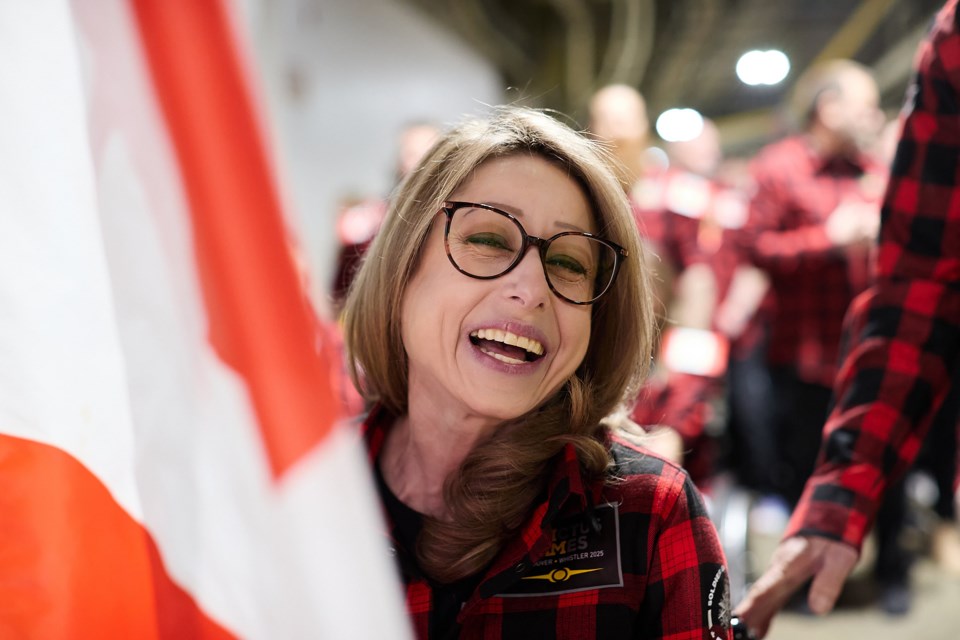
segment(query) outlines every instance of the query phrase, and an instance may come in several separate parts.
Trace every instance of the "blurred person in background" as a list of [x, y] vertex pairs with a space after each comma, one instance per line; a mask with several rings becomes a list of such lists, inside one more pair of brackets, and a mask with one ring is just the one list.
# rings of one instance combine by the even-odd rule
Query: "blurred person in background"
[[649, 123], [645, 99], [635, 88], [621, 84], [613, 84], [601, 88], [591, 96], [588, 106], [588, 130], [595, 136], [609, 144], [613, 154], [620, 163], [619, 171], [622, 181], [631, 188], [647, 173], [648, 167], [646, 156], [649, 140]]
[[[329, 302], [333, 312], [329, 317], [339, 317], [348, 291], [365, 254], [382, 224], [388, 210], [388, 200], [382, 197], [372, 197], [343, 204], [336, 225], [338, 241], [338, 251]], [[409, 173], [414, 170], [418, 162], [429, 150], [439, 137], [441, 130], [437, 125], [428, 122], [414, 121], [404, 126], [397, 139], [397, 152], [393, 182], [395, 189]], [[369, 408], [352, 383], [343, 392], [345, 410], [350, 415], [358, 415]], [[338, 325], [332, 332], [338, 349], [344, 354], [341, 331]], [[344, 368], [348, 363], [344, 360]]]
[[[669, 261], [661, 257], [664, 252], [660, 244], [663, 233], [661, 212], [642, 203], [648, 199], [651, 189], [656, 190], [660, 171], [649, 155], [649, 124], [645, 99], [635, 88], [621, 84], [611, 84], [598, 89], [588, 100], [588, 132], [608, 148], [614, 159], [613, 166], [629, 198], [635, 221], [647, 250], [645, 254], [646, 265], [652, 275], [653, 293], [659, 336], [667, 316], [667, 304], [672, 295], [675, 273]], [[677, 426], [664, 423], [657, 419], [652, 422], [644, 422], [644, 427], [652, 434], [647, 445], [679, 464], [683, 460], [684, 443]], [[658, 338], [655, 338], [654, 352], [659, 349]], [[663, 411], [650, 413], [661, 418]]]
[[[362, 258], [380, 227], [387, 211], [387, 201], [381, 197], [373, 197], [345, 204], [338, 216], [336, 224], [339, 247], [331, 295], [335, 309], [338, 313]], [[398, 136], [395, 174], [393, 181], [394, 186], [398, 185], [433, 145], [440, 134], [440, 129], [435, 123], [416, 121], [405, 125]]]
[[761, 149], [750, 165], [756, 188], [751, 201], [748, 221], [740, 238], [747, 256], [768, 275], [775, 304], [767, 359], [773, 375], [776, 429], [784, 470], [777, 489], [790, 504], [798, 499], [804, 482], [812, 469], [834, 377], [843, 316], [852, 298], [867, 286], [868, 255], [879, 223], [879, 200], [885, 180], [885, 170], [866, 150], [878, 136], [882, 123], [877, 86], [868, 71], [855, 62], [834, 60], [811, 70], [797, 82], [796, 100], [805, 120], [804, 130]]
[[[764, 511], [771, 496], [776, 500], [777, 445], [772, 427], [772, 383], [766, 357], [770, 322], [775, 306], [768, 275], [752, 263], [741, 239], [747, 220], [731, 223], [724, 229], [723, 244], [732, 273], [725, 295], [721, 298], [713, 319], [714, 329], [726, 337], [730, 344], [726, 381], [727, 425], [729, 436], [728, 465], [732, 468], [740, 485], [752, 492], [756, 498], [751, 514], [751, 527], [761, 533], [783, 529], [783, 511], [775, 507], [772, 519]], [[749, 203], [756, 189], [748, 158], [727, 158], [718, 167], [717, 182], [732, 190]]]
[[835, 404], [824, 427], [824, 442], [816, 470], [808, 482], [785, 535], [768, 568], [736, 610], [757, 635], [765, 636], [772, 619], [797, 589], [811, 581], [808, 602], [811, 610], [822, 615], [832, 610], [885, 495], [912, 463], [934, 417], [950, 390], [951, 376], [960, 364], [960, 101], [960, 18], [957, 0], [950, 0], [941, 10], [917, 54], [917, 68], [902, 115], [904, 124], [883, 206], [883, 221], [872, 287], [851, 306], [845, 325], [846, 353], [834, 386]]
[[[646, 185], [640, 206], [648, 217], [656, 217], [659, 234], [654, 241], [668, 273], [675, 274], [665, 306], [668, 310], [654, 376], [642, 393], [632, 415], [640, 424], [666, 424], [677, 430], [683, 440], [684, 464], [699, 486], [705, 487], [719, 469], [719, 450], [717, 438], [724, 412], [721, 407], [729, 346], [728, 336], [716, 330], [715, 319], [720, 302], [726, 299], [740, 267], [734, 246], [727, 235], [742, 226], [746, 218], [746, 196], [737, 189], [719, 181], [716, 176], [723, 158], [719, 135], [715, 124], [707, 118], [698, 134], [688, 140], [668, 143], [666, 149], [669, 160], [669, 168]], [[742, 286], [743, 278], [737, 277], [738, 286]]]
[[635, 88], [622, 84], [613, 84], [601, 88], [591, 96], [588, 105], [588, 132], [607, 146], [615, 158], [615, 169], [630, 199], [643, 241], [652, 249], [648, 256], [649, 266], [655, 272], [656, 302], [659, 306], [658, 319], [665, 315], [662, 305], [672, 285], [673, 276], [664, 261], [657, 258], [659, 238], [662, 234], [658, 212], [645, 210], [640, 204], [649, 185], [655, 184], [661, 168], [651, 161], [649, 150], [649, 124], [645, 100]]
[[631, 431], [608, 422], [638, 385], [650, 360], [654, 323], [648, 273], [628, 201], [599, 146], [541, 112], [504, 106], [443, 136], [399, 190], [349, 294], [343, 317], [354, 379], [374, 407], [363, 424], [414, 626], [420, 638], [730, 638], [725, 559], [698, 492], [683, 470], [637, 445]]

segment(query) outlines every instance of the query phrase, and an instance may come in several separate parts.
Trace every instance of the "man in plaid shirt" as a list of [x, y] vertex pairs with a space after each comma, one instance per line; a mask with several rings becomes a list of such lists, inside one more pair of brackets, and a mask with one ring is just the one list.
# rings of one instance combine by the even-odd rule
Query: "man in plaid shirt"
[[744, 619], [761, 638], [767, 631], [771, 618], [798, 587], [813, 577], [808, 600], [813, 612], [828, 613], [857, 560], [858, 552], [889, 483], [904, 473], [916, 455], [930, 423], [949, 388], [951, 371], [957, 366], [960, 347], [960, 23], [957, 0], [950, 0], [938, 15], [934, 27], [919, 49], [915, 80], [907, 95], [901, 139], [883, 206], [883, 219], [874, 285], [851, 306], [845, 330], [848, 351], [835, 383], [835, 405], [823, 431], [825, 439], [817, 469], [810, 479], [768, 571], [759, 579], [738, 609]]
[[798, 84], [798, 102], [806, 108], [807, 128], [801, 133], [769, 145], [758, 154], [750, 167], [757, 185], [742, 238], [747, 256], [769, 275], [776, 308], [771, 323], [767, 358], [774, 384], [774, 426], [779, 443], [781, 475], [777, 482], [779, 492], [791, 503], [795, 503], [814, 464], [834, 378], [844, 314], [852, 299], [868, 286], [868, 253], [879, 223], [880, 200], [887, 173], [864, 150], [876, 137], [882, 124], [877, 86], [867, 71], [853, 61], [837, 60], [812, 69]]

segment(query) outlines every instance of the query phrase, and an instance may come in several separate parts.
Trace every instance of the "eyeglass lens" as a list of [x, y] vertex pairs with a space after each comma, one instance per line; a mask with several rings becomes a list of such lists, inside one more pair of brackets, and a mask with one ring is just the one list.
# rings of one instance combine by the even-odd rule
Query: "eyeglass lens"
[[[458, 268], [470, 275], [483, 278], [495, 277], [506, 272], [522, 257], [518, 255], [523, 247], [523, 232], [517, 221], [495, 211], [477, 207], [463, 207], [457, 209], [451, 219], [447, 242], [449, 254]], [[612, 279], [616, 256], [613, 248], [595, 238], [574, 233], [555, 237], [548, 244], [545, 257], [541, 252], [545, 273], [551, 287], [563, 297], [575, 302], [590, 302], [606, 290]]]

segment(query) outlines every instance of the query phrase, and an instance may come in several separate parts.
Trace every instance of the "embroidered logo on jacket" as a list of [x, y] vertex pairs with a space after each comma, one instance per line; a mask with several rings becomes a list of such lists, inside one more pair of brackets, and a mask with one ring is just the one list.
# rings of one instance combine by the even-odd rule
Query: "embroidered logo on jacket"
[[620, 565], [619, 522], [618, 510], [615, 504], [598, 505], [594, 510], [599, 526], [599, 531], [595, 531], [587, 519], [582, 517], [561, 522], [555, 529], [550, 549], [522, 577], [504, 592], [496, 595], [503, 597], [523, 597], [560, 594], [593, 589], [623, 586], [622, 570]]
[[730, 619], [729, 586], [725, 567], [719, 566], [714, 576], [710, 582], [705, 603], [707, 627], [709, 631], [711, 639], [727, 638], [726, 633], [730, 626]]

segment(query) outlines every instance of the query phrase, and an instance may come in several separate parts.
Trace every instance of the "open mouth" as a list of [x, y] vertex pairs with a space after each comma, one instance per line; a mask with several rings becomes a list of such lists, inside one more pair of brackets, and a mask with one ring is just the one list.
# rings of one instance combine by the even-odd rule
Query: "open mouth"
[[546, 353], [543, 345], [535, 339], [517, 335], [510, 332], [498, 329], [481, 329], [470, 333], [470, 342], [479, 348], [483, 353], [508, 364], [521, 364], [533, 362], [540, 359]]

